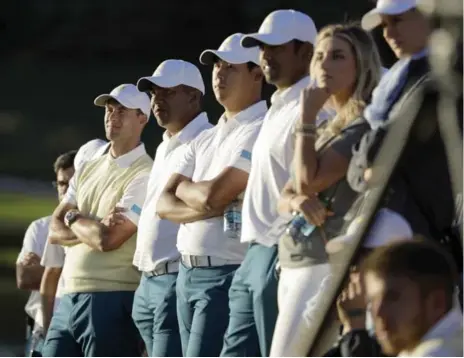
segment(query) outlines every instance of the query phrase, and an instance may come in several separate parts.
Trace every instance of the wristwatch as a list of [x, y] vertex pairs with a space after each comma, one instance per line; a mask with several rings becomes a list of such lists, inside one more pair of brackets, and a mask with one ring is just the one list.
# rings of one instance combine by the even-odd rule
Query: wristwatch
[[69, 227], [79, 218], [80, 214], [81, 213], [77, 210], [74, 209], [67, 211], [64, 217], [64, 224], [68, 227]]

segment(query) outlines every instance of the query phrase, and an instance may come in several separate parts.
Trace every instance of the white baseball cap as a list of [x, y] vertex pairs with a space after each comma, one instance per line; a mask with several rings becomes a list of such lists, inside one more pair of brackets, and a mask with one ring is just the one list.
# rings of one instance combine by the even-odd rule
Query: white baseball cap
[[155, 71], [152, 76], [140, 78], [137, 83], [137, 88], [141, 91], [145, 92], [150, 90], [153, 84], [163, 88], [171, 88], [180, 85], [185, 85], [197, 89], [205, 95], [205, 86], [199, 69], [193, 64], [186, 61], [175, 59], [171, 59], [162, 62]]
[[254, 47], [258, 46], [262, 43], [269, 45], [281, 45], [289, 42], [293, 40], [297, 40], [314, 44], [317, 36], [317, 29], [312, 19], [307, 15], [298, 11], [289, 9], [291, 10], [277, 10], [269, 14], [264, 20], [257, 33], [247, 34], [241, 41], [241, 45], [244, 47]]
[[[377, 212], [374, 223], [371, 228], [366, 238], [363, 243], [363, 248], [372, 249], [382, 246], [399, 239], [413, 239], [413, 232], [408, 222], [399, 214], [387, 208], [382, 208]], [[355, 234], [363, 220], [363, 217], [358, 217], [347, 228], [346, 234], [327, 241], [326, 248], [327, 253], [331, 254], [335, 254], [341, 251], [353, 242]]]
[[241, 46], [241, 40], [245, 35], [241, 33], [236, 33], [226, 38], [221, 45], [218, 50], [208, 49], [202, 52], [199, 59], [202, 64], [209, 65], [213, 63], [216, 56], [217, 57], [231, 64], [243, 64], [248, 62], [252, 62], [259, 65], [259, 50], [257, 47], [245, 48]]
[[93, 101], [96, 106], [104, 107], [106, 103], [110, 98], [115, 100], [125, 107], [131, 109], [140, 109], [148, 118], [150, 115], [150, 109], [151, 109], [149, 96], [145, 93], [139, 91], [135, 85], [131, 84], [123, 84], [111, 90], [110, 94], [104, 94], [100, 95]]
[[361, 23], [362, 28], [369, 31], [373, 29], [381, 24], [381, 15], [395, 15], [403, 13], [413, 8], [417, 7], [417, 0], [378, 0], [375, 8], [370, 11], [363, 16]]

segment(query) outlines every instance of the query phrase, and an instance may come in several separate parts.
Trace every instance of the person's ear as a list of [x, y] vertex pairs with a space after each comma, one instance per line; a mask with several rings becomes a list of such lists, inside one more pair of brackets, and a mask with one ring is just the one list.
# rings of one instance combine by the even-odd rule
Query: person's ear
[[312, 44], [306, 42], [304, 43], [303, 43], [299, 50], [301, 58], [302, 58], [308, 61], [308, 63], [310, 63], [312, 59], [314, 51], [314, 48]]
[[262, 82], [264, 77], [263, 73], [260, 67], [258, 66], [257, 66], [252, 69], [253, 80], [256, 82]]

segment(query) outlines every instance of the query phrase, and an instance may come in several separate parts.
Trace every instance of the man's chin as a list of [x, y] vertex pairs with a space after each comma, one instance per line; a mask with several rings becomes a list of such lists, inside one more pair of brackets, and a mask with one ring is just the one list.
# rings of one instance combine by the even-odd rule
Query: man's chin
[[265, 79], [268, 84], [274, 85], [278, 85], [280, 79], [277, 74], [268, 72], [268, 73], [265, 74]]

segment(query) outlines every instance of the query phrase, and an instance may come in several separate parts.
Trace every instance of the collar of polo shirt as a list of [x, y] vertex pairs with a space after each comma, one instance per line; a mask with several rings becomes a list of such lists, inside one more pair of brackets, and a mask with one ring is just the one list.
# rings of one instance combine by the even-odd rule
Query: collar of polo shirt
[[146, 154], [146, 150], [144, 144], [140, 143], [137, 147], [127, 153], [116, 158], [113, 158], [109, 152], [107, 153], [109, 160], [110, 160], [116, 163], [119, 167], [123, 168], [127, 168], [131, 166], [133, 162], [134, 162], [138, 159], [143, 155]]
[[194, 138], [201, 129], [208, 125], [209, 121], [208, 117], [206, 112], [202, 112], [196, 117], [192, 120], [180, 131], [174, 136], [170, 136], [168, 130], [164, 131], [163, 136], [163, 140], [168, 141], [172, 139], [178, 140], [180, 143], [184, 144]]
[[271, 95], [271, 101], [272, 105], [276, 105], [279, 103], [287, 103], [298, 98], [302, 90], [310, 85], [311, 81], [309, 75], [304, 77], [290, 87], [282, 91], [278, 90]]

